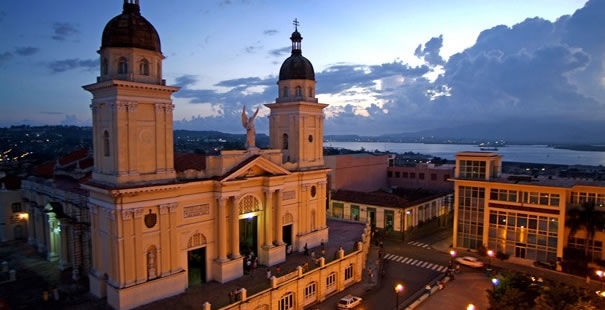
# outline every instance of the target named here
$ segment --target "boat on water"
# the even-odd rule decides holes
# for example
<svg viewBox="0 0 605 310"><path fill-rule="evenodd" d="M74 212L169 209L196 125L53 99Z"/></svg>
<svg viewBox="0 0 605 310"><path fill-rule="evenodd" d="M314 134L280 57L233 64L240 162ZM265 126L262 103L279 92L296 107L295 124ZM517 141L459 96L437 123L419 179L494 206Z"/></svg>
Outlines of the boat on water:
<svg viewBox="0 0 605 310"><path fill-rule="evenodd" d="M498 151L498 147L492 146L480 146L480 150L483 151Z"/></svg>

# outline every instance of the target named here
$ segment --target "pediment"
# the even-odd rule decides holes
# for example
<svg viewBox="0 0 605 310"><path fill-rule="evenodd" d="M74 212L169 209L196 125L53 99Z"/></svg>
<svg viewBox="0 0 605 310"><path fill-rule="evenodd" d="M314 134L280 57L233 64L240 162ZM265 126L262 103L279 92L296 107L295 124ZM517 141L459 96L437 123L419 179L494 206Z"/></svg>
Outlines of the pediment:
<svg viewBox="0 0 605 310"><path fill-rule="evenodd" d="M222 182L240 179L244 179L249 178L263 176L270 176L287 175L291 172L281 166L274 163L260 156L254 156L242 162L229 172L223 176L221 180Z"/></svg>

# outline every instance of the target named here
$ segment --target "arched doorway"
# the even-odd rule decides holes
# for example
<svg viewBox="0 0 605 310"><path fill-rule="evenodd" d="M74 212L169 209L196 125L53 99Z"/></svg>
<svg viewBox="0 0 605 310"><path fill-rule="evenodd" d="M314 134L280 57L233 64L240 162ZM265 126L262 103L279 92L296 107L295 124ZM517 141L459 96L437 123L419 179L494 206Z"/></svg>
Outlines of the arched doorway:
<svg viewBox="0 0 605 310"><path fill-rule="evenodd" d="M243 255L247 255L254 252L254 255L258 255L259 251L258 244L258 232L259 214L262 210L260 202L254 195L246 195L239 202L239 212L240 216L239 223L239 229L240 253Z"/></svg>
<svg viewBox="0 0 605 310"><path fill-rule="evenodd" d="M187 244L188 274L188 283L190 287L206 282L206 239L204 235L196 231L189 239Z"/></svg>

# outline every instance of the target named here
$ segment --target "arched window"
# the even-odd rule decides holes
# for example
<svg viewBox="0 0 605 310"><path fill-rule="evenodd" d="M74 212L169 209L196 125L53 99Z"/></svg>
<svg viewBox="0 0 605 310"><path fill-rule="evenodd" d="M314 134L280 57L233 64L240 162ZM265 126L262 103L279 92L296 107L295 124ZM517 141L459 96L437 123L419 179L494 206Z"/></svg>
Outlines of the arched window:
<svg viewBox="0 0 605 310"><path fill-rule="evenodd" d="M148 248L146 256L147 260L147 272L148 280L155 279L157 276L157 248L153 245Z"/></svg>
<svg viewBox="0 0 605 310"><path fill-rule="evenodd" d="M146 59L142 59L140 63L140 67L139 70L141 75L149 76L149 63Z"/></svg>
<svg viewBox="0 0 605 310"><path fill-rule="evenodd" d="M110 147L109 134L107 130L105 130L103 134L103 145L104 155L105 157L109 157L110 155Z"/></svg>
<svg viewBox="0 0 605 310"><path fill-rule="evenodd" d="M296 97L302 97L302 87L298 86L296 88Z"/></svg>
<svg viewBox="0 0 605 310"><path fill-rule="evenodd" d="M126 58L122 57L119 59L118 70L118 74L126 74L128 71L128 62Z"/></svg>
<svg viewBox="0 0 605 310"><path fill-rule="evenodd" d="M108 62L107 58L104 57L101 62L101 74L103 75L107 75L108 73Z"/></svg>
<svg viewBox="0 0 605 310"><path fill-rule="evenodd" d="M289 95L289 91L287 86L286 85L283 89L283 95L281 96L285 97L288 97Z"/></svg>
<svg viewBox="0 0 605 310"><path fill-rule="evenodd" d="M283 134L282 148L285 150L289 149L288 148L288 134L286 133Z"/></svg>

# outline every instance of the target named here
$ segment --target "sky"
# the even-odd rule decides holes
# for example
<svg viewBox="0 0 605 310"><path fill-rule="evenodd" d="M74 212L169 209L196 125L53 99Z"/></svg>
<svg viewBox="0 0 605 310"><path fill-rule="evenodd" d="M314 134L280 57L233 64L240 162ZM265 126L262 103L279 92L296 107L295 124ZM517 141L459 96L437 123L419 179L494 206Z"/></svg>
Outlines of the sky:
<svg viewBox="0 0 605 310"><path fill-rule="evenodd" d="M605 0L514 0L354 1L296 0L291 1L247 0L181 0L177 1L141 0L141 12L155 27L160 35L164 57L164 76L168 84L183 87L173 95L175 128L242 132L239 114L244 104L250 109L275 101L277 75L281 64L289 55L293 18L299 19L303 54L315 67L318 101L331 105L326 109L326 134L357 134L374 135L411 132L489 122L508 124L516 122L555 124L564 120L572 131L574 124L601 124L605 118ZM98 55L103 27L111 18L121 13L122 1L33 0L29 1L3 1L0 8L0 126L20 124L90 124L90 95L80 86L93 83L99 73ZM257 130L267 132L267 117L257 119ZM269 111L263 107L260 116L266 116Z"/></svg>

